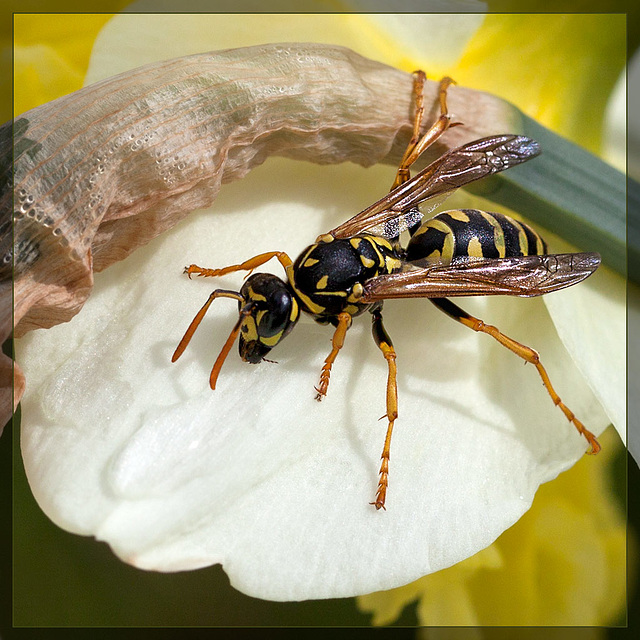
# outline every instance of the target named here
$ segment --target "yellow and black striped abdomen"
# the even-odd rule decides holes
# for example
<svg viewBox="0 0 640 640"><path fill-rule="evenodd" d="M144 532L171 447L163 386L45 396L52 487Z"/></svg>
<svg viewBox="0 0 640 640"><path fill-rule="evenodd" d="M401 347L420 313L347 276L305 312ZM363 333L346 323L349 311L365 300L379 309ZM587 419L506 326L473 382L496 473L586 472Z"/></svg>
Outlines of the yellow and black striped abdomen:
<svg viewBox="0 0 640 640"><path fill-rule="evenodd" d="M460 209L440 213L424 223L412 237L406 249L406 260L416 263L449 263L454 259L460 257L496 258L530 255L542 255L547 253L546 243L531 227L502 214L486 212L474 209Z"/></svg>

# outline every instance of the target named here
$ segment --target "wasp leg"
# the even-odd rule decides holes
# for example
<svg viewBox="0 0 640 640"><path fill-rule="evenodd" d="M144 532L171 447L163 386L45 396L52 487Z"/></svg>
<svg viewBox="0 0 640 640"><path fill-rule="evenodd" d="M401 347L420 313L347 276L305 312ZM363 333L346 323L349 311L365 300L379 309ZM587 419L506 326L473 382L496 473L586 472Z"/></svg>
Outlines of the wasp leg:
<svg viewBox="0 0 640 640"><path fill-rule="evenodd" d="M317 391L316 400L321 401L327 392L330 377L331 367L344 343L346 333L352 323L352 316L345 311L337 315L338 323L332 339L332 350L325 360L323 365L319 385L314 389Z"/></svg>
<svg viewBox="0 0 640 640"><path fill-rule="evenodd" d="M415 112L413 134L405 151L392 186L392 190L407 181L410 177L409 170L411 166L429 146L435 142L450 126L455 126L462 123L451 123L451 117L448 112L446 100L446 93L449 86L456 82L448 77L441 78L439 90L440 115L438 119L421 138L420 131L424 114L424 83L426 79L425 73L420 70L414 73L414 92L416 108Z"/></svg>
<svg viewBox="0 0 640 640"><path fill-rule="evenodd" d="M198 276L211 277L222 276L236 271L247 270L251 273L256 268L268 262L271 258L276 257L288 274L292 268L292 261L286 252L274 251L260 254L240 264L230 266L218 269L213 269L203 268L193 264L184 268L184 273L188 274L189 278L194 274Z"/></svg>
<svg viewBox="0 0 640 640"><path fill-rule="evenodd" d="M396 354L389 336L384 328L380 309L372 310L372 330L374 339L388 363L388 374L386 396L386 416L389 421L381 460L382 460L379 472L380 476L375 501L369 504L375 505L376 509L384 508L388 481L390 450L390 444L394 423L398 416L398 406Z"/></svg>
<svg viewBox="0 0 640 640"><path fill-rule="evenodd" d="M554 404L560 408L566 417L586 439L589 443L591 448L587 453L596 454L601 448L595 436L578 420L573 412L563 403L553 387L546 371L539 359L539 355L535 350L512 339L502 333L494 326L485 324L483 321L468 314L459 307L446 298L430 299L435 305L454 319L475 331L485 333L493 337L501 344L526 361L533 364L536 368L546 389L551 397Z"/></svg>

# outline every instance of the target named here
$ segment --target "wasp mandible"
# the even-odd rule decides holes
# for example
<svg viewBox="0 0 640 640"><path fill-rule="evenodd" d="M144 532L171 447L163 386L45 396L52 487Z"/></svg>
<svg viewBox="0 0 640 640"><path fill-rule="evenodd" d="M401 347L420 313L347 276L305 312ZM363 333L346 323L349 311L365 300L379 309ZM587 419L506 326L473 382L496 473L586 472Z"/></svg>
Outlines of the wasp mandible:
<svg viewBox="0 0 640 640"><path fill-rule="evenodd" d="M447 298L483 295L537 296L576 284L592 274L601 262L598 253L548 254L546 243L530 226L501 214L469 209L440 212L423 223L421 218L435 209L446 196L464 185L512 167L539 155L539 143L527 137L510 134L486 137L450 150L411 178L410 168L423 152L451 127L456 125L447 109L447 89L453 82L449 77L440 80L439 99L440 116L424 135L420 134L424 112L423 88L426 77L422 70L414 73L415 115L413 133L388 194L339 226L322 235L293 261L284 251L267 252L235 265L213 270L192 265L184 269L189 276L214 277L245 270L251 272L275 257L286 271L286 281L268 273L249 274L239 292L220 289L213 291L186 331L171 360L179 359L214 299L224 297L238 300L239 317L211 370L210 383L212 390L234 341L238 338L241 360L257 364L292 330L303 311L320 323L335 326L331 351L324 361L315 399L320 400L327 394L332 367L354 317L371 312L373 337L387 363L386 416L388 422L374 506L384 509L388 483L391 436L398 413L396 352L383 324L382 310L384 299L425 297L449 316L472 330L490 335L513 353L535 366L550 397L590 445L589 453L597 453L601 445L562 401L554 389L536 351L507 336L498 329L469 314ZM410 238L404 247L399 237L406 229Z"/></svg>

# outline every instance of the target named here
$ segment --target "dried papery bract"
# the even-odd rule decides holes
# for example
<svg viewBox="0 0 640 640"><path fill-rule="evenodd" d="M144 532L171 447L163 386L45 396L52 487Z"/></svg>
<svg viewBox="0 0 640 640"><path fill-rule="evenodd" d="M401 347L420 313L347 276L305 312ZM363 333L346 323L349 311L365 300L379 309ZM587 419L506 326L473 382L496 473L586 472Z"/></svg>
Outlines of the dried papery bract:
<svg viewBox="0 0 640 640"><path fill-rule="evenodd" d="M81 307L93 287L92 271L104 269L180 221L189 212L212 204L222 183L237 180L272 154L320 163L354 162L365 166L380 162L397 163L411 130L411 75L365 58L346 48L316 44L271 44L195 55L148 65L97 83L25 113L0 129L0 187L2 277L9 282L12 257L10 216L13 203L16 335L69 320ZM466 126L455 129L428 154L427 160L465 141L500 130L518 131L518 113L499 99L461 88L451 89L450 109ZM10 285L0 289L2 339L10 335ZM4 389L1 425L12 413L7 370L11 362L5 359ZM428 82L425 91L427 110L437 108L438 82ZM19 400L25 384L18 370L15 403ZM15 157L13 179L10 172L12 153Z"/></svg>

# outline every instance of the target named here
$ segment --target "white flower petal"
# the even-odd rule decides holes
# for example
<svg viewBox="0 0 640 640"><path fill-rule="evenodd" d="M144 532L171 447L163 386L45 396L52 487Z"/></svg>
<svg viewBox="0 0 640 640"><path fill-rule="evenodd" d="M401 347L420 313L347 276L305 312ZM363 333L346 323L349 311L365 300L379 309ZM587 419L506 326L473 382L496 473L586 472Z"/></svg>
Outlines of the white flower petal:
<svg viewBox="0 0 640 640"><path fill-rule="evenodd" d="M469 40L481 25L485 17L484 12L487 8L486 4L478 2L468 2L466 9L477 13L461 13L371 14L366 17L383 33L394 40L398 47L402 47L404 54L427 69L432 76L455 64L464 51ZM425 11L424 6L420 11Z"/></svg>
<svg viewBox="0 0 640 640"><path fill-rule="evenodd" d="M370 335L367 318L357 319L336 362L327 398L320 404L313 399L321 365L330 347L331 329L306 320L273 352L280 364L245 365L232 353L224 366L215 392L208 388L208 373L238 313L233 301L217 300L178 363L170 364L171 355L186 326L215 286L239 287L240 273L214 282L180 275L185 263L220 267L268 250L286 249L293 257L316 236L379 196L392 177L389 168L321 167L274 158L239 182L226 186L211 212L193 214L180 226L96 277L95 291L79 315L66 325L32 333L20 342L18 355L29 384L23 403L22 451L29 480L41 507L60 527L106 540L123 559L141 567L169 572L221 562L235 587L254 596L279 600L349 596L397 586L452 564L487 546L528 509L537 487L574 463L587 445L549 399L534 370L487 336L477 335L449 319L423 299L385 304L385 323L398 351L400 416L394 431L387 512L372 508L384 431L386 365ZM539 351L561 395L597 434L609 422L557 338L541 300L476 300L465 301L462 306Z"/></svg>

